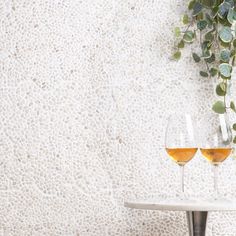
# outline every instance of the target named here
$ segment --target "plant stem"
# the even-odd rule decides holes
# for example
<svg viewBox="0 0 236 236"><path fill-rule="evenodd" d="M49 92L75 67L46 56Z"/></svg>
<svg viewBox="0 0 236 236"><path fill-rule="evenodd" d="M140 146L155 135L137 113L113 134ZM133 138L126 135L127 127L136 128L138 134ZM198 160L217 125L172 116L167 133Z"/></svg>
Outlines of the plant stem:
<svg viewBox="0 0 236 236"><path fill-rule="evenodd" d="M193 23L194 22L194 18L193 17L191 21L186 28L183 33L186 33L190 27Z"/></svg>
<svg viewBox="0 0 236 236"><path fill-rule="evenodd" d="M181 32L183 35L185 34L193 23L194 21L194 19L192 19L190 23L188 25L185 30ZM182 39L183 41L183 37L182 35Z"/></svg>
<svg viewBox="0 0 236 236"><path fill-rule="evenodd" d="M210 69L208 63L204 60L207 70L209 72L209 76L211 80L211 78Z"/></svg>
<svg viewBox="0 0 236 236"><path fill-rule="evenodd" d="M204 58L204 62L206 66L206 68L209 74L209 78L211 79L212 78L210 73L210 69L208 64ZM200 34L200 41L199 39L200 43L200 47L202 47L202 33L201 30L199 36Z"/></svg>
<svg viewBox="0 0 236 236"><path fill-rule="evenodd" d="M216 32L215 37L215 41L219 52L220 50L220 46L218 38L219 33L218 30L218 25L219 17L217 14L217 18L215 19L217 19L217 23L215 27Z"/></svg>
<svg viewBox="0 0 236 236"><path fill-rule="evenodd" d="M226 90L224 97L224 105L226 109L226 113L227 111L226 100L226 96L228 87L227 84L227 80L224 79L223 82L224 80L225 88L225 92Z"/></svg>

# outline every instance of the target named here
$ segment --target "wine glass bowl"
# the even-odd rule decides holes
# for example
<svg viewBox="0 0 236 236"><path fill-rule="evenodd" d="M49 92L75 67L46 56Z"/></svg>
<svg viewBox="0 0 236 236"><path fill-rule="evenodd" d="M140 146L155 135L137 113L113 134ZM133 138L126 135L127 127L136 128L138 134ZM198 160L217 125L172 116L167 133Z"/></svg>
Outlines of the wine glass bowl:
<svg viewBox="0 0 236 236"><path fill-rule="evenodd" d="M230 154L232 149L233 148L227 147L223 147L219 148L200 148L200 150L203 155L208 161L214 165L217 165L224 161Z"/></svg>
<svg viewBox="0 0 236 236"><path fill-rule="evenodd" d="M228 121L227 114L223 114L211 113L209 114L204 116L200 121L200 140L201 140L200 144L200 148L201 152L206 159L210 162L215 165L219 164L225 160L230 154L232 149L231 143L232 139L232 136L230 126Z"/></svg>
<svg viewBox="0 0 236 236"><path fill-rule="evenodd" d="M193 158L197 151L197 142L196 127L196 123L191 115L183 113L184 114L174 114L169 117L165 137L165 148L171 159L175 161L180 167L181 187L181 198L185 197L184 196L184 168L185 164L189 162Z"/></svg>
<svg viewBox="0 0 236 236"><path fill-rule="evenodd" d="M172 159L179 165L184 165L192 159L197 151L197 148L166 148L167 153L168 153L171 158Z"/></svg>
<svg viewBox="0 0 236 236"><path fill-rule="evenodd" d="M213 165L214 175L214 198L217 199L219 198L218 187L218 165L227 159L227 157L231 154L232 148L232 135L228 119L227 114L218 114L212 112L202 117L199 128L200 132L200 150L203 156Z"/></svg>

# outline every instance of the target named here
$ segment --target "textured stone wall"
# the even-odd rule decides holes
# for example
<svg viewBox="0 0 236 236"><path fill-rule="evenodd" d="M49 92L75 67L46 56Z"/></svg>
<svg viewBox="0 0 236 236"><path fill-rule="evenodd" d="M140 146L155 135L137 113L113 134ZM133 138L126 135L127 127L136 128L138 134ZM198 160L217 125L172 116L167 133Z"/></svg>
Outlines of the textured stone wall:
<svg viewBox="0 0 236 236"><path fill-rule="evenodd" d="M184 213L140 211L123 208L123 200L129 198L152 198L161 193L168 194L175 194L178 188L178 168L167 156L163 148L164 134L167 116L174 111L187 111L200 115L210 109L212 98L212 83L204 78L199 78L198 71L187 51L182 52L186 56L179 62L170 61L170 57L174 40L172 30L175 25L179 24L180 15L184 12L186 1L180 0L0 0L0 192L0 235L7 236L140 236L180 236L188 234ZM210 165L198 155L186 167L186 187L189 194L209 194L212 190L212 177ZM209 218L208 235L218 235L225 236L236 235L236 213L212 213ZM222 166L220 172L220 190L232 198L236 189L235 166L233 159L229 159Z"/></svg>

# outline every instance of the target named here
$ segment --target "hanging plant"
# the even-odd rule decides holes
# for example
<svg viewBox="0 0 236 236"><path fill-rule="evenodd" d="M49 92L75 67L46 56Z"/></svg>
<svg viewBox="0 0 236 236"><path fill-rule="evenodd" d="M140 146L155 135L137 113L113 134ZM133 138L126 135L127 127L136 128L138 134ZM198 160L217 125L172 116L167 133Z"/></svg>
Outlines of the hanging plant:
<svg viewBox="0 0 236 236"><path fill-rule="evenodd" d="M226 102L226 97L229 90L229 83L231 79L232 68L235 64L236 48L236 33L235 35L236 27L236 0L191 0L188 5L189 14L185 14L182 18L182 22L186 26L184 30L177 26L174 31L177 39L176 49L172 57L176 60L179 60L181 56L181 49L185 47L186 44L191 44L198 39L199 44L199 48L198 52L193 52L192 55L193 60L197 63L203 63L206 69L199 72L201 77L207 77L211 80L214 76L217 80L217 84L215 89L216 93L219 97L219 100L214 103L212 107L213 111L220 114L224 114L229 110L236 112L234 101ZM236 122L231 128L236 131ZM233 142L236 143L236 137L234 137Z"/></svg>

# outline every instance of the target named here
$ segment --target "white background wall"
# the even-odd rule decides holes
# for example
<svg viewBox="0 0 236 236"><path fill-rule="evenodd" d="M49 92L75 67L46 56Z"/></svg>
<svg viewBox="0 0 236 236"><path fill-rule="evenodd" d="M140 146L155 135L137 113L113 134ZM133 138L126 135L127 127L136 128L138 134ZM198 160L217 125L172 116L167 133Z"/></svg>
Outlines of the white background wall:
<svg viewBox="0 0 236 236"><path fill-rule="evenodd" d="M164 134L168 115L174 111L186 111L200 115L209 110L213 99L211 82L207 79L198 77L199 69L193 64L189 51L184 51L185 57L179 63L170 60L174 39L172 31L186 8L186 0L33 0L0 0L0 7L0 192L0 235L9 236L43 235L54 236L60 235L65 236L181 236L186 234L187 230L184 213L142 211L125 209L122 202L126 198L145 198L154 197L161 193L175 194L178 187L178 168L167 156L163 148ZM209 194L212 190L212 178L210 165L198 155L193 161L186 166L186 188L190 194ZM236 213L214 213L209 217L208 235L236 235ZM220 183L221 191L233 198L236 187L235 166L233 159L229 159L222 165Z"/></svg>

